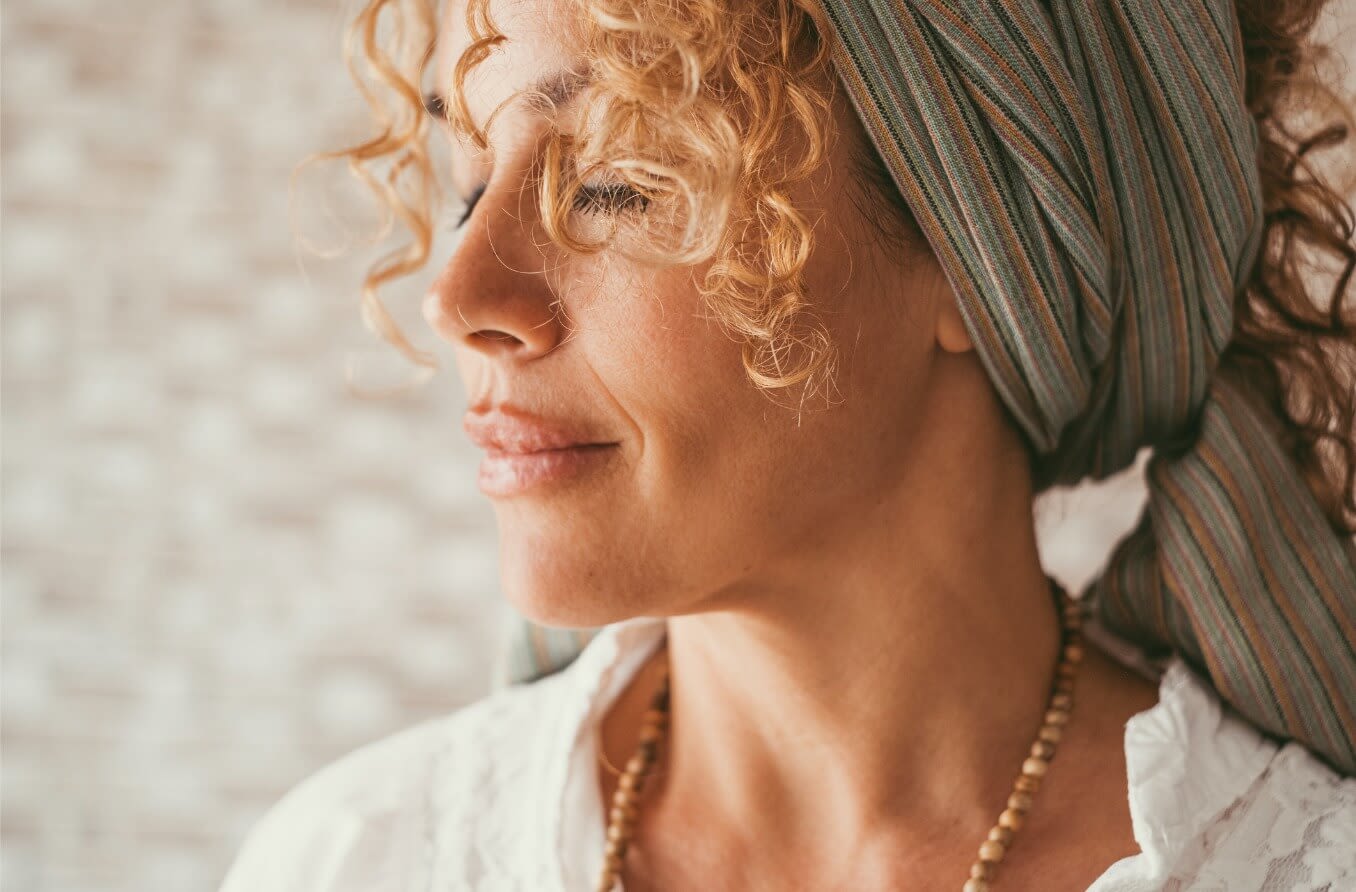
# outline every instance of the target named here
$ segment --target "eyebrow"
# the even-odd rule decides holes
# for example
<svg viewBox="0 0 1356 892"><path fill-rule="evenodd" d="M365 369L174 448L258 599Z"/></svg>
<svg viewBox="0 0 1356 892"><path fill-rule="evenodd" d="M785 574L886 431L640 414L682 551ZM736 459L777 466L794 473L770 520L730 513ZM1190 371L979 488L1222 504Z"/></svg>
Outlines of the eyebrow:
<svg viewBox="0 0 1356 892"><path fill-rule="evenodd" d="M567 68L553 71L535 80L516 95L523 95L529 108L539 111L559 110L570 102L591 80L589 73L582 68ZM423 96L425 110L432 116L440 120L446 117L446 98L436 91L430 91Z"/></svg>

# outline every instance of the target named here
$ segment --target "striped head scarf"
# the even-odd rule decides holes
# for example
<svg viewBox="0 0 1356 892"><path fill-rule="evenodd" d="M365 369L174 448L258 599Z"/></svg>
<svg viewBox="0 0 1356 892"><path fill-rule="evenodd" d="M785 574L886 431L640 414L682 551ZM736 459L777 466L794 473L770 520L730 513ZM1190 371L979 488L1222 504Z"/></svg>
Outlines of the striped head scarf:
<svg viewBox="0 0 1356 892"><path fill-rule="evenodd" d="M1130 466L1142 446L1157 446L1147 471L1149 497L1143 515L1085 594L1106 627L1156 653L1175 651L1208 675L1222 696L1262 730L1303 743L1349 775L1356 765L1356 543L1335 533L1282 445L1278 421L1219 360L1233 327L1233 301L1260 252L1263 220L1256 123L1244 104L1244 58L1233 0L824 0L835 67L860 119L945 270L983 365L1002 400L1057 484L1102 478ZM500 675L510 683L540 677L568 664L596 630L544 629L523 621Z"/></svg>

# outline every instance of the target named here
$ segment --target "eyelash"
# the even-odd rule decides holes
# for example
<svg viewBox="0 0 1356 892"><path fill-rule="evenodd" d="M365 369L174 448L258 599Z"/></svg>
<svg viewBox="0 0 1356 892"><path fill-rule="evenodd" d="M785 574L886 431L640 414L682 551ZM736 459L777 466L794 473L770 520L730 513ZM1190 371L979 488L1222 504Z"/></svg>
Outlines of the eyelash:
<svg viewBox="0 0 1356 892"><path fill-rule="evenodd" d="M620 183L613 183L595 186L585 185L581 187L572 202L572 208L583 213L599 213L603 212L616 213L632 209L642 213L647 209L650 199L628 185ZM453 228L460 229L470 217L479 199L485 191L485 185L480 185L468 201L464 212Z"/></svg>
<svg viewBox="0 0 1356 892"><path fill-rule="evenodd" d="M463 214L453 227L455 229L460 229L469 218L477 202L485 190L485 186L481 185L475 191L466 203L466 207Z"/></svg>
<svg viewBox="0 0 1356 892"><path fill-rule="evenodd" d="M583 185L572 202L573 209L587 213L596 213L603 212L618 213L633 209L643 213L649 205L650 199L625 183L611 183L598 186Z"/></svg>

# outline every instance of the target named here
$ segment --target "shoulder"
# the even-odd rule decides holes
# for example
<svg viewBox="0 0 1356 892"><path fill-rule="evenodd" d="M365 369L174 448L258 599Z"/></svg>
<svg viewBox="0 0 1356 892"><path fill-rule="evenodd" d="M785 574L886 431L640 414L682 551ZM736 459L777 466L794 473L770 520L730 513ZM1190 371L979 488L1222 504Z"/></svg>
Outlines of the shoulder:
<svg viewBox="0 0 1356 892"><path fill-rule="evenodd" d="M249 829L219 892L352 892L426 887L435 865L440 829L492 804L502 785L532 782L523 773L533 771L535 740L550 739L541 726L552 720L552 679L503 688L448 715L432 719L356 749L305 778L285 794Z"/></svg>
<svg viewBox="0 0 1356 892"><path fill-rule="evenodd" d="M1176 660L1162 679L1160 705L1132 720L1127 727L1127 756L1132 766L1131 795L1138 841L1158 867L1184 888L1319 890L1356 887L1356 780L1340 775L1298 742L1278 743L1236 713L1202 677Z"/></svg>
<svg viewBox="0 0 1356 892"><path fill-rule="evenodd" d="M1330 890L1356 888L1356 779L1343 777L1299 743L1289 742L1278 748L1263 773L1241 800L1219 818L1211 836L1214 840L1213 864L1250 863L1261 869L1255 887L1261 889L1263 878L1269 875L1276 887L1291 890Z"/></svg>

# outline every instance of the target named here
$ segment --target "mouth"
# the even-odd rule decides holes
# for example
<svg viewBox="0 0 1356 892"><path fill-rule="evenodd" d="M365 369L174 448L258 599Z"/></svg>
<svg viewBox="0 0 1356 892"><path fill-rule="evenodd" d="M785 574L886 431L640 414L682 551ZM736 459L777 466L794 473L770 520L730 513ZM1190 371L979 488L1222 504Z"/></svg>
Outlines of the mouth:
<svg viewBox="0 0 1356 892"><path fill-rule="evenodd" d="M506 498L579 478L602 469L611 463L618 455L620 442L603 443L582 443L563 447L524 451L507 451L490 446L480 464L477 483L481 491L491 498Z"/></svg>

